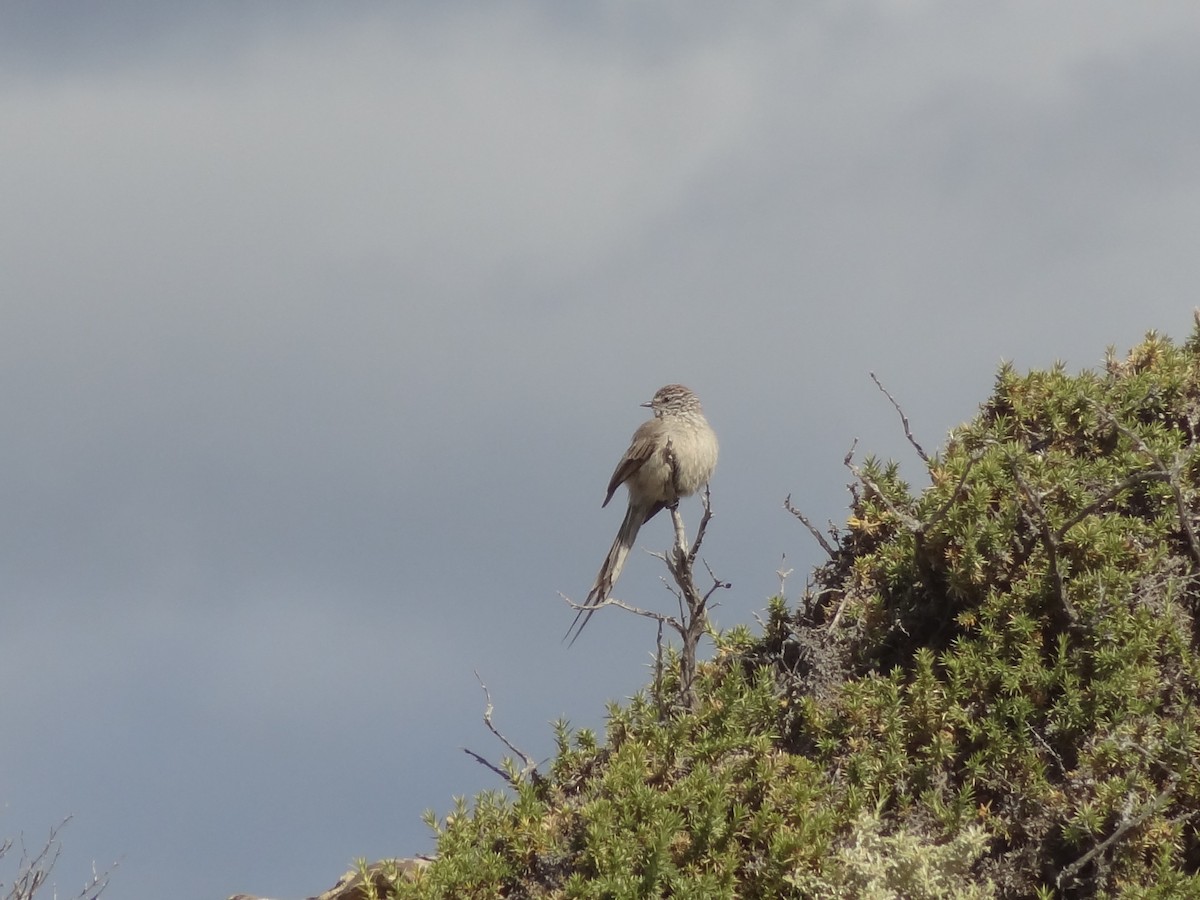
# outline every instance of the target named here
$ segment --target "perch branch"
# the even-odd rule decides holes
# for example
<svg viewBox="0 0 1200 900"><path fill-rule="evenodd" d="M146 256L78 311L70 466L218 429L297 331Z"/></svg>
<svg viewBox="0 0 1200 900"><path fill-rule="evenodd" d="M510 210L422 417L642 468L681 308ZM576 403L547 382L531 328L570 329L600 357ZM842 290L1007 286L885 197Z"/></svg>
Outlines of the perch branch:
<svg viewBox="0 0 1200 900"><path fill-rule="evenodd" d="M710 489L707 481L701 498L703 511L695 539L688 553L687 559L689 566L694 563L706 533L708 525L712 518Z"/></svg>
<svg viewBox="0 0 1200 900"><path fill-rule="evenodd" d="M608 606L613 606L638 615L656 620L663 624L667 624L676 630L682 632L679 622L670 616L633 606L610 596L600 603L590 605L578 604L559 592L559 596L573 609L578 610L584 609L591 610L598 609ZM650 555L660 559L667 559L662 553L651 553Z"/></svg>

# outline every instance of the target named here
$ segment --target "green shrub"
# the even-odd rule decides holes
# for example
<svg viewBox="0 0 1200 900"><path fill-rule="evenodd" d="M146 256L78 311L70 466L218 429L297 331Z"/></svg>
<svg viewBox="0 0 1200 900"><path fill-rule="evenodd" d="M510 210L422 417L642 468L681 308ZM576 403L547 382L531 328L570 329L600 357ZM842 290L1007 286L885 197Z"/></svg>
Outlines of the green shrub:
<svg viewBox="0 0 1200 900"><path fill-rule="evenodd" d="M865 460L844 531L797 609L773 599L759 635L743 627L715 636L716 654L699 668L696 710L667 715L649 692L610 708L606 739L557 725L558 753L547 772L520 781L514 796L486 793L437 822L438 859L416 882L397 884L398 897L713 898L834 897L1200 897L1197 608L1197 434L1200 427L1200 330L1182 347L1152 333L1122 361L1110 353L1103 370L1070 375L1061 366L1022 375L1005 364L978 418L957 430L928 466L929 487L914 494L894 464ZM667 660L664 695L677 688L677 660Z"/></svg>

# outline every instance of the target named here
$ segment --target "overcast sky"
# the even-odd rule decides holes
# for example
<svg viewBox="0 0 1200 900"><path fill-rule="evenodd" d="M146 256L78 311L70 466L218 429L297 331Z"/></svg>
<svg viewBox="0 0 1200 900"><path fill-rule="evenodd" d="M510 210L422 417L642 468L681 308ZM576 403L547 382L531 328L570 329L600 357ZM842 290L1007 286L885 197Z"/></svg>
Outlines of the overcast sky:
<svg viewBox="0 0 1200 900"><path fill-rule="evenodd" d="M918 438L931 450L988 395L997 365L1093 367L1152 328L1185 338L1200 284L1200 16L1195 4L868 2L786 4L660 3L42 3L0 4L0 805L0 833L33 843L71 814L56 875L60 897L118 858L110 897L222 899L238 891L294 899L325 890L355 859L431 851L420 813L501 783L459 748L499 758L504 750L484 729L476 669L491 689L497 726L535 757L551 754L551 720L603 728L604 704L644 685L655 633L647 621L606 609L569 650L560 640L574 616L557 594L583 598L621 519L623 501L599 508L609 476L657 387L678 380L697 391L722 443L705 558L734 587L720 596L718 625L752 622L789 567L792 597L819 556L809 535L780 508L786 493L816 520L845 520L847 446L901 460L917 486L922 476L892 409L867 377L874 370L905 407ZM617 595L670 612L658 562L635 551ZM670 540L665 517L643 530L640 546L662 550Z"/></svg>

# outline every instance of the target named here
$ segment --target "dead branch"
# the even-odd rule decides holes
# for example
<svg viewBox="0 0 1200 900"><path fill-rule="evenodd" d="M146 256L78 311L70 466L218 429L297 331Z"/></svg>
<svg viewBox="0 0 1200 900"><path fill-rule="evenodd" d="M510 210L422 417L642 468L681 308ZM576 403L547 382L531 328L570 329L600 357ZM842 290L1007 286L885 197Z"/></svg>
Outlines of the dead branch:
<svg viewBox="0 0 1200 900"><path fill-rule="evenodd" d="M680 634L682 642L680 654L680 699L685 708L694 710L696 703L694 687L697 646L707 627L706 604L713 591L701 596L694 579L693 567L712 515L710 490L706 483L701 499L704 510L693 545L688 546L684 524L676 501L668 506L674 529L674 544L668 552L660 555L679 589L680 619L652 614L661 624L669 624ZM669 439L663 454L671 471L672 481L678 495L679 474L677 460Z"/></svg>
<svg viewBox="0 0 1200 900"><path fill-rule="evenodd" d="M797 518L805 526L831 559L836 559L836 551L829 543L822 534L800 510L791 504L791 494L789 493L785 498L783 505L784 509Z"/></svg>
<svg viewBox="0 0 1200 900"><path fill-rule="evenodd" d="M713 581L713 585L706 592L703 597L706 607L709 607L708 601L718 589L731 589L733 585L729 582L722 581L716 577L710 565L705 560L704 564L706 570ZM717 606L720 604L713 604L710 606Z"/></svg>
<svg viewBox="0 0 1200 900"><path fill-rule="evenodd" d="M578 604L568 598L560 592L560 597L573 609L586 609L591 610L611 606L645 617L657 620L661 624L667 624L678 630L682 629L679 623L674 617L633 606L610 596L598 604L588 605ZM666 555L652 551L651 556L666 561Z"/></svg>
<svg viewBox="0 0 1200 900"><path fill-rule="evenodd" d="M858 439L854 442L844 459L844 465L854 474L856 478L874 494L897 520L907 529L915 534L922 534L925 528L919 520L897 508L887 497L877 484L852 463L853 451Z"/></svg>
<svg viewBox="0 0 1200 900"><path fill-rule="evenodd" d="M8 896L14 900L29 900L45 882L58 859L61 852L61 844L58 839L58 833L70 818L63 821L59 826L51 828L49 836L42 848L36 855L30 857L24 843L24 835L21 836L21 860L19 873L14 880Z"/></svg>
<svg viewBox="0 0 1200 900"><path fill-rule="evenodd" d="M930 459L924 450L916 441L911 431L908 418L898 403L892 395L882 384L874 372L870 372L870 377L891 403L901 418L903 429L907 439L924 463L929 464Z"/></svg>
<svg viewBox="0 0 1200 900"><path fill-rule="evenodd" d="M516 786L510 772L506 771L494 764L478 753L466 747L462 747L463 752L470 756L477 762L495 773L511 785Z"/></svg>
<svg viewBox="0 0 1200 900"><path fill-rule="evenodd" d="M17 873L6 895L6 900L30 900L47 881L61 853L60 831L70 822L72 817L68 816L50 830L48 837L36 855L30 856L21 835L21 854ZM112 868L117 868L115 862L111 868L103 872L97 872L93 863L92 877L75 896L75 900L97 900L108 885ZM0 858L12 848L12 840L4 840L0 845Z"/></svg>
<svg viewBox="0 0 1200 900"><path fill-rule="evenodd" d="M687 555L687 560L689 567L694 563L706 533L708 525L713 517L711 509L711 498L709 486L706 481L701 499L703 511L695 539Z"/></svg>
<svg viewBox="0 0 1200 900"><path fill-rule="evenodd" d="M525 765L520 771L515 773L495 765L476 752L466 748L461 749L478 762L499 775L513 787L517 788L523 780L532 775L536 781L537 776L536 770L537 764L530 756L519 749L493 725L492 718L494 709L489 689L475 670L476 678L484 692L486 703L483 719L488 730L508 748L510 752L524 761Z"/></svg>
<svg viewBox="0 0 1200 900"><path fill-rule="evenodd" d="M676 559L681 559L684 564L671 567L672 573L687 604L687 616L682 636L683 644L681 651L681 695L687 709L695 709L696 701L694 686L697 647L701 638L708 629L707 604L715 590L729 585L713 577L714 586L702 596L694 580L693 563L699 549L703 531L711 517L710 495L707 486L702 499L704 510L696 542L684 558L679 555L687 544L681 543L677 548ZM677 535L682 539L684 534L682 523L677 510L672 510L672 516L677 519L676 528ZM711 567L708 571L712 575Z"/></svg>

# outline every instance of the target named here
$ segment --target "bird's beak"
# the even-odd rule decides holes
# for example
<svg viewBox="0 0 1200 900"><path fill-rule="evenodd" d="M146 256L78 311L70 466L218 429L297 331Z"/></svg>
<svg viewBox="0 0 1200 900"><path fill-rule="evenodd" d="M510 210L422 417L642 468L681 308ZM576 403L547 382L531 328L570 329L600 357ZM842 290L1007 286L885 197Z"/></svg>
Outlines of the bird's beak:
<svg viewBox="0 0 1200 900"><path fill-rule="evenodd" d="M642 407L648 408L652 407L653 403L653 401L646 401L642 403L639 405Z"/></svg>

